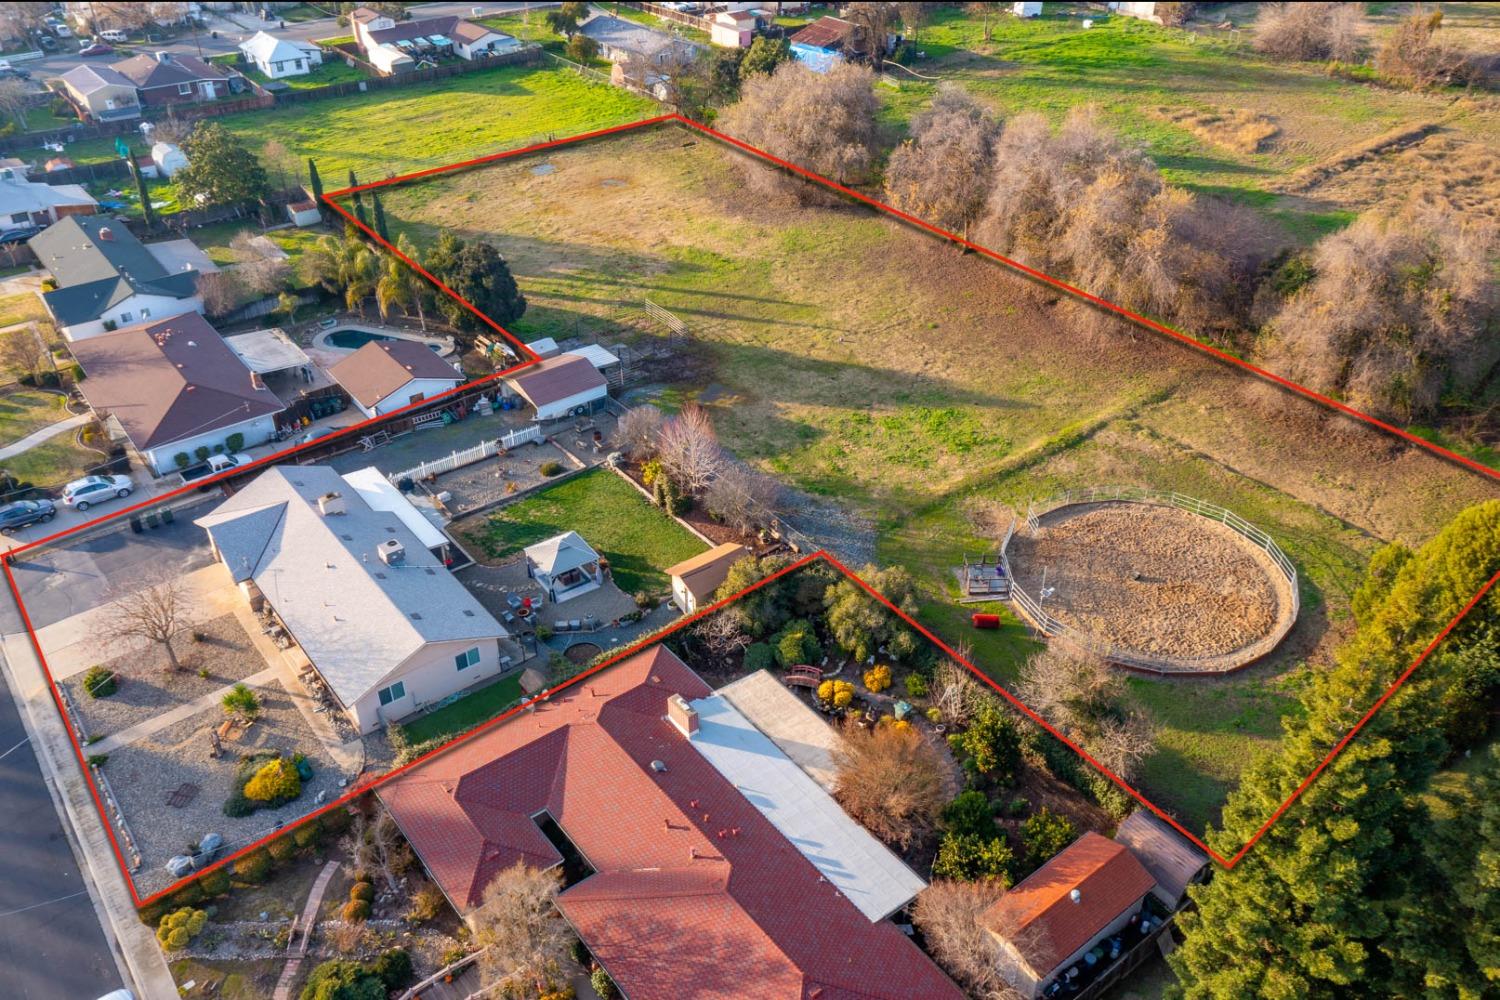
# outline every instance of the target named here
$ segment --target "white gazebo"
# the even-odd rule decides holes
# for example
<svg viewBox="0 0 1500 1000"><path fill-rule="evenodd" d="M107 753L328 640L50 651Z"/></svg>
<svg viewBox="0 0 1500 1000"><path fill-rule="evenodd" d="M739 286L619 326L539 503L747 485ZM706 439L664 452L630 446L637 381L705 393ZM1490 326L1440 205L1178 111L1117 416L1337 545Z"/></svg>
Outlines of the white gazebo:
<svg viewBox="0 0 1500 1000"><path fill-rule="evenodd" d="M602 585L603 575L599 555L575 532L569 531L528 547L524 551L528 576L537 581L552 602L559 603L595 590Z"/></svg>

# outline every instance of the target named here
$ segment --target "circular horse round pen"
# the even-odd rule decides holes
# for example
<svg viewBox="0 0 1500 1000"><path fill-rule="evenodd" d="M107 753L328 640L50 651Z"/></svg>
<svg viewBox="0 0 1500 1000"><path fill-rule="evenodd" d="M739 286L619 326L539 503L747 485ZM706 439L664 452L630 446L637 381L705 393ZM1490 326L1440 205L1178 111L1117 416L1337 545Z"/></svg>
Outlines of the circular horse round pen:
<svg viewBox="0 0 1500 1000"><path fill-rule="evenodd" d="M1127 668L1163 674L1226 674L1268 654L1288 634L1300 609L1295 568L1269 535L1225 509L1180 494L1138 490L1092 490L1069 493L1032 507L1013 532L1004 551L1016 608L1048 637L1061 638Z"/></svg>

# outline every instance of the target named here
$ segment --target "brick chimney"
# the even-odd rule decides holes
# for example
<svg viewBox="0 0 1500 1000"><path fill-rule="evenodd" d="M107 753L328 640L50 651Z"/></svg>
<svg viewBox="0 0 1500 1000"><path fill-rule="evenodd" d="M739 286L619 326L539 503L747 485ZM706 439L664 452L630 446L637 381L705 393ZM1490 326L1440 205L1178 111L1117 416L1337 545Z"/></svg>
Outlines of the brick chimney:
<svg viewBox="0 0 1500 1000"><path fill-rule="evenodd" d="M698 713L692 708L680 694L674 694L667 701L667 719L684 735L690 739L698 733L699 729Z"/></svg>

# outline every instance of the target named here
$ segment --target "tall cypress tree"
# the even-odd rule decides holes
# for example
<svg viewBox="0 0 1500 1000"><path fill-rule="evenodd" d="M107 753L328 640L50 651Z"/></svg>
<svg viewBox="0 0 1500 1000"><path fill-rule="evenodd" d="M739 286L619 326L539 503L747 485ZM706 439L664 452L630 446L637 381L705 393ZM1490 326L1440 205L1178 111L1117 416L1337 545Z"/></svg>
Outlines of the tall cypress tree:
<svg viewBox="0 0 1500 1000"><path fill-rule="evenodd" d="M140 167L136 153L132 150L129 155L129 164L136 183L137 193L141 204L144 223L148 231L154 229L155 223L155 217L147 187L145 177Z"/></svg>
<svg viewBox="0 0 1500 1000"><path fill-rule="evenodd" d="M322 213L323 199L323 187L320 175L314 159L309 156L308 161L309 185L313 200L319 212Z"/></svg>
<svg viewBox="0 0 1500 1000"><path fill-rule="evenodd" d="M379 237L389 243L389 239L386 226L386 219L381 200L378 193L372 193L374 229Z"/></svg>
<svg viewBox="0 0 1500 1000"><path fill-rule="evenodd" d="M354 209L354 213L359 222L363 224L368 224L362 193L356 190L353 195ZM357 187L358 183L354 170L351 167L348 174L349 186L353 188Z"/></svg>

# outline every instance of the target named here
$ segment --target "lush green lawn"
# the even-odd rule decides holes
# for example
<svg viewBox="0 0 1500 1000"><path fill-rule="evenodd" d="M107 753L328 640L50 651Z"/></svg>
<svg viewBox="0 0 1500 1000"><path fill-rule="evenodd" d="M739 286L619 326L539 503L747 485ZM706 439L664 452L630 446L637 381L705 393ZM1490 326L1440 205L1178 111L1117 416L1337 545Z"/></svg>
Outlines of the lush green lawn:
<svg viewBox="0 0 1500 1000"><path fill-rule="evenodd" d="M344 60L325 54L325 61L307 74L282 77L274 81L252 66L239 67L245 75L262 85L274 82L281 83L294 90L313 89L320 87L369 79L371 74L360 65L349 66Z"/></svg>
<svg viewBox="0 0 1500 1000"><path fill-rule="evenodd" d="M73 432L69 431L13 457L0 461L0 465L19 480L42 486L60 486L80 476L105 461L105 457L95 452L81 448L74 443Z"/></svg>
<svg viewBox="0 0 1500 1000"><path fill-rule="evenodd" d="M593 81L567 69L545 67L500 67L418 86L377 91L335 99L311 101L272 111L247 112L216 118L257 150L272 138L280 142L300 164L315 156L326 190L344 186L351 167L362 181L463 160L552 136L564 136L651 116L659 112L656 104L621 89ZM114 158L113 140L94 140L71 145L69 154L79 163Z"/></svg>
<svg viewBox="0 0 1500 1000"><path fill-rule="evenodd" d="M666 591L669 585L665 569L706 549L704 544L644 499L630 484L608 470L598 469L582 474L487 516L482 523L467 530L470 539L478 543L489 558L501 560L536 542L570 530L577 532L608 561L617 587L627 593Z"/></svg>
<svg viewBox="0 0 1500 1000"><path fill-rule="evenodd" d="M32 390L21 390L0 396L0 445L10 444L41 428L66 418L68 414L64 406L64 397L54 393Z"/></svg>
<svg viewBox="0 0 1500 1000"><path fill-rule="evenodd" d="M230 246L235 237L247 232L253 235L264 235L288 254L288 263L295 268L303 255L327 231L316 228L307 229L287 228L266 232L253 222L240 222L230 221L189 230L187 236L217 264L222 266L243 262L251 257Z"/></svg>
<svg viewBox="0 0 1500 1000"><path fill-rule="evenodd" d="M0 298L0 329L5 327L32 320L43 319L47 317L46 309L40 297L32 292L25 292Z"/></svg>
<svg viewBox="0 0 1500 1000"><path fill-rule="evenodd" d="M456 736L496 716L521 698L520 672L505 677L486 687L478 690L453 703L402 726L412 744L419 744L435 739Z"/></svg>

